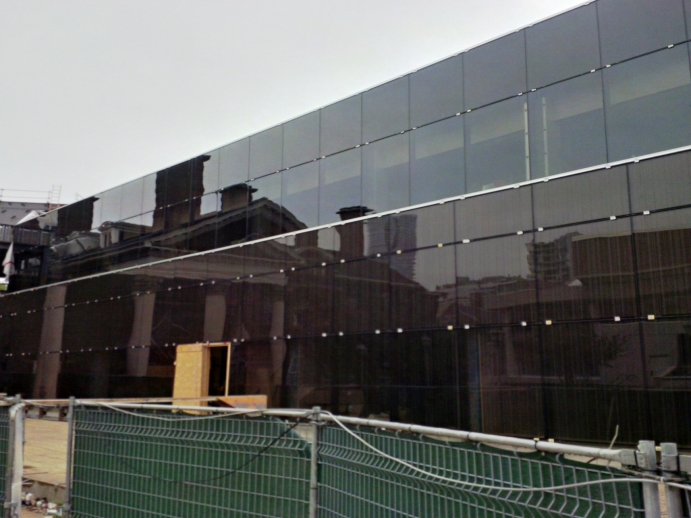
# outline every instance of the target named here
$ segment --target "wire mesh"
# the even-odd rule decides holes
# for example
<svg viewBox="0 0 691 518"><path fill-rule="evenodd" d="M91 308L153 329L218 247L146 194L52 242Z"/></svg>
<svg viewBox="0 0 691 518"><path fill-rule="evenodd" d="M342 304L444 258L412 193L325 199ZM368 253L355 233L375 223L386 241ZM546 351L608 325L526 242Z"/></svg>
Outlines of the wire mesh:
<svg viewBox="0 0 691 518"><path fill-rule="evenodd" d="M124 413L106 409L76 408L75 413L75 435L72 504L74 517L136 518L141 517L241 516L288 517L307 516L308 508L310 465L310 445L297 434L291 425L274 418L245 418L216 415L212 417L142 411Z"/></svg>
<svg viewBox="0 0 691 518"><path fill-rule="evenodd" d="M469 488L423 475L373 452L342 429L330 426L320 430L320 518L352 517L369 518L462 516L467 517L563 516L586 517L632 517L644 515L641 483L599 484L569 489L534 492L504 492L488 489ZM361 427L351 430L377 449L431 473L456 480L496 487L546 487L624 477L618 470L570 461L555 455L540 453L518 453L470 443L450 443L408 434L399 434Z"/></svg>
<svg viewBox="0 0 691 518"><path fill-rule="evenodd" d="M5 502L6 492L6 478L9 447L9 434L10 421L9 416L10 406L2 406L0 409L0 502Z"/></svg>

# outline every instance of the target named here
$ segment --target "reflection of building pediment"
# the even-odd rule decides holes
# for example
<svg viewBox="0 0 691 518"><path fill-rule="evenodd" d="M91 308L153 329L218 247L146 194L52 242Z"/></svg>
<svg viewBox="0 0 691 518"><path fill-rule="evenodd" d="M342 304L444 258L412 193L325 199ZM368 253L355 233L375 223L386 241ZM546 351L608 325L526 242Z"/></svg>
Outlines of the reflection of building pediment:
<svg viewBox="0 0 691 518"><path fill-rule="evenodd" d="M104 222L99 228L100 233L101 231L100 248L106 248L122 242L142 236L146 232L147 226L120 221L118 222Z"/></svg>

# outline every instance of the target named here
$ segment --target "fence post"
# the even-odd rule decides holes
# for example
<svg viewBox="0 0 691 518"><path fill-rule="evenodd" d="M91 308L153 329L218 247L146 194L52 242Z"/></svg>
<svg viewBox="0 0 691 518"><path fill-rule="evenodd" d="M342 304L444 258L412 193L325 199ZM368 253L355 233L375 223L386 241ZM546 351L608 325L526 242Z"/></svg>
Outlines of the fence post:
<svg viewBox="0 0 691 518"><path fill-rule="evenodd" d="M636 454L638 466L648 475L657 475L657 461L655 445L655 441L647 441L641 440L638 444L638 450ZM645 514L645 518L660 518L661 514L658 484L643 483L643 493Z"/></svg>
<svg viewBox="0 0 691 518"><path fill-rule="evenodd" d="M661 443L661 466L664 476L669 477L675 477L679 476L679 460L677 447L677 443ZM683 518L682 491L681 489L665 485L664 487L667 512L667 518Z"/></svg>
<svg viewBox="0 0 691 518"><path fill-rule="evenodd" d="M4 506L4 516L7 518L15 518L20 516L21 510L21 498L23 475L24 419L24 411L25 405L21 403L21 399L18 395L15 399L15 404L10 408L9 415L9 425L8 458L6 477L6 494Z"/></svg>
<svg viewBox="0 0 691 518"><path fill-rule="evenodd" d="M310 481L309 510L309 518L318 518L318 457L320 421L321 419L321 409L318 405L312 408L313 412L311 419L312 433L311 460Z"/></svg>
<svg viewBox="0 0 691 518"><path fill-rule="evenodd" d="M74 413L75 401L75 397L70 397L67 417L68 421L67 455L66 466L65 499L62 507L65 518L69 518L72 510L71 500L72 492L73 466L74 431L74 422L75 418Z"/></svg>

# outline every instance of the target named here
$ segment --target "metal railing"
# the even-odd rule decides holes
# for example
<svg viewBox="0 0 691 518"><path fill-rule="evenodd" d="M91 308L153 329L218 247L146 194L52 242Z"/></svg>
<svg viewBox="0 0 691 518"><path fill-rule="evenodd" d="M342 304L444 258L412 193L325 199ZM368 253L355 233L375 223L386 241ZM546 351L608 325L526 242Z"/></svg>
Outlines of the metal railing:
<svg viewBox="0 0 691 518"><path fill-rule="evenodd" d="M662 444L657 452L654 442L642 441L637 449L598 448L340 416L316 408L309 410L253 410L146 403L73 400L69 404L69 432L64 516L83 518L106 516L110 518L129 517L249 516L318 518L495 516L660 517L663 505L669 518L688 516L691 467L691 456L679 455L674 444ZM22 405L46 407L47 402L25 401ZM0 441L3 433L0 409ZM660 490L666 495L661 505Z"/></svg>

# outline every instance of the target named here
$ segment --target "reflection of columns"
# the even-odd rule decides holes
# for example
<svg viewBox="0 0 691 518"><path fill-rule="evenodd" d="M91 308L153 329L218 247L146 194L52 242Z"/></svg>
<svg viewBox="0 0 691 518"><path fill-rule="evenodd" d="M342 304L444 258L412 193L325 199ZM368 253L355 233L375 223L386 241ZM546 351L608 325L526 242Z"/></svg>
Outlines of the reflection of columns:
<svg viewBox="0 0 691 518"><path fill-rule="evenodd" d="M203 342L218 342L222 341L226 317L226 296L224 288L220 288L217 292L211 292L207 293L205 301L204 326L203 331Z"/></svg>
<svg viewBox="0 0 691 518"><path fill-rule="evenodd" d="M33 398L46 399L56 398L58 378L60 370L60 355L55 353L62 349L63 330L65 311L64 306L67 288L65 285L47 287L44 305L44 311L39 350L42 353L53 352L54 354L39 354L37 362L37 367L33 393ZM54 309L49 309L57 306L61 307Z"/></svg>
<svg viewBox="0 0 691 518"><path fill-rule="evenodd" d="M134 298L134 314L131 335L127 347L143 345L150 345L151 339L156 295L153 293L146 293ZM146 376L149 362L150 349L146 347L147 348L127 349L127 376L143 377Z"/></svg>
<svg viewBox="0 0 691 518"><path fill-rule="evenodd" d="M285 359L287 346L285 340L282 338L284 333L284 308L285 304L283 300L278 300L273 302L272 307L272 318L270 334L279 338L271 342L272 367L273 377L272 381L274 388L282 385L283 371L283 364Z"/></svg>

